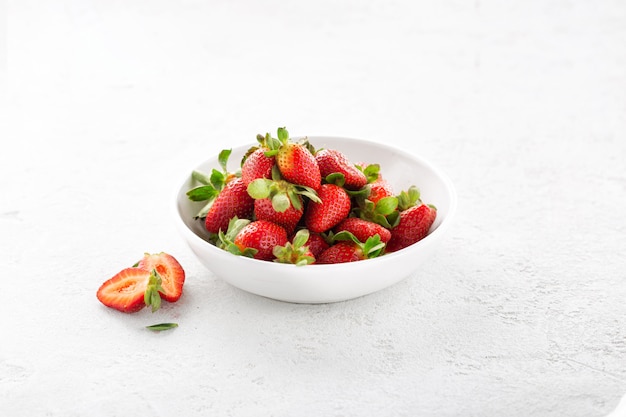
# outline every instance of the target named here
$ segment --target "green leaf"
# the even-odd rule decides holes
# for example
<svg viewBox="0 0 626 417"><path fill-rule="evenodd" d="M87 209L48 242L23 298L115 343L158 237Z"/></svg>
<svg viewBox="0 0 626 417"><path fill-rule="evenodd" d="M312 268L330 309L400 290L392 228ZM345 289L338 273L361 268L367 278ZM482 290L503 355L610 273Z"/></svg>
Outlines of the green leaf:
<svg viewBox="0 0 626 417"><path fill-rule="evenodd" d="M300 229L295 235L293 240L293 244L296 248L303 247L309 239L310 233L308 229Z"/></svg>
<svg viewBox="0 0 626 417"><path fill-rule="evenodd" d="M202 201L211 200L216 197L219 193L219 191L215 189L212 185L203 185L189 190L186 194L190 200L195 201Z"/></svg>
<svg viewBox="0 0 626 417"><path fill-rule="evenodd" d="M386 219L389 224L388 228L392 228L396 227L399 223L400 219L400 213L399 211L395 211L387 216L386 215Z"/></svg>
<svg viewBox="0 0 626 417"><path fill-rule="evenodd" d="M369 185L365 185L365 186L357 190L345 190L349 195L350 197L355 198L359 201L361 201L368 197L371 193L371 188Z"/></svg>
<svg viewBox="0 0 626 417"><path fill-rule="evenodd" d="M300 211L302 208L302 201L298 194L292 190L288 191L287 195L291 203L291 206L296 210Z"/></svg>
<svg viewBox="0 0 626 417"><path fill-rule="evenodd" d="M213 169L211 173L210 179L210 183L214 186L215 189L220 190L224 188L226 178L225 174L215 169Z"/></svg>
<svg viewBox="0 0 626 417"><path fill-rule="evenodd" d="M209 185L210 183L210 177L205 174L201 172L194 170L191 175L193 181L195 181L205 185Z"/></svg>
<svg viewBox="0 0 626 417"><path fill-rule="evenodd" d="M371 183L375 181L379 178L380 169L380 165L378 164L371 164L369 165L363 169L363 173L364 173L368 181L368 183Z"/></svg>
<svg viewBox="0 0 626 417"><path fill-rule="evenodd" d="M230 219L228 227L225 238L229 243L234 241L234 240L241 230L249 224L252 221L248 219L239 219L235 216Z"/></svg>
<svg viewBox="0 0 626 417"><path fill-rule="evenodd" d="M389 229L393 227L392 226L389 222L389 221L387 217L381 214L376 214L375 212L373 219L374 223L376 223L384 227Z"/></svg>
<svg viewBox="0 0 626 417"><path fill-rule="evenodd" d="M247 190L248 194L254 199L263 199L269 197L270 193L270 188L272 181L262 178L258 178L249 183Z"/></svg>
<svg viewBox="0 0 626 417"><path fill-rule="evenodd" d="M270 136L269 138L266 138L267 143L270 150L278 152L282 145L282 142L279 140ZM270 156L272 155L267 155Z"/></svg>
<svg viewBox="0 0 626 417"><path fill-rule="evenodd" d="M227 171L227 163L232 151L232 149L224 149L219 153L218 157L218 161L224 173L228 172Z"/></svg>
<svg viewBox="0 0 626 417"><path fill-rule="evenodd" d="M321 200L318 195L316 191L312 188L305 186L297 186L297 193L308 198L312 201L316 202L317 203L321 203Z"/></svg>
<svg viewBox="0 0 626 417"><path fill-rule="evenodd" d="M385 247L385 243L381 242L380 237L377 233L375 236L369 237L363 245L363 253L369 258L375 257L379 255Z"/></svg>
<svg viewBox="0 0 626 417"><path fill-rule="evenodd" d="M271 172L271 176L272 180L277 182L281 180L282 180L282 175L279 168L278 168L277 164L274 164L272 167Z"/></svg>
<svg viewBox="0 0 626 417"><path fill-rule="evenodd" d="M358 244L362 244L361 243L355 235L348 231L344 230L337 233L332 236L333 241L351 241Z"/></svg>
<svg viewBox="0 0 626 417"><path fill-rule="evenodd" d="M412 185L407 191L402 190L398 197L398 207L401 212L407 209L416 205L420 200L420 192L418 188Z"/></svg>
<svg viewBox="0 0 626 417"><path fill-rule="evenodd" d="M207 214L212 206L215 200L216 199L212 199L200 210L199 210L195 217L197 219L201 218L205 218Z"/></svg>
<svg viewBox="0 0 626 417"><path fill-rule="evenodd" d="M375 206L375 212L381 214L385 216L390 214L395 211L398 206L398 197L389 196L380 199Z"/></svg>
<svg viewBox="0 0 626 417"><path fill-rule="evenodd" d="M285 143L287 142L289 138L289 134L285 127L279 127L277 131L278 138L281 142Z"/></svg>
<svg viewBox="0 0 626 417"><path fill-rule="evenodd" d="M420 191L417 187L413 186L411 186L408 191L409 197L411 202L415 203L416 202L420 199Z"/></svg>
<svg viewBox="0 0 626 417"><path fill-rule="evenodd" d="M342 173L336 172L337 173L332 173L328 175L327 175L325 179L327 183L338 185L338 186L342 188L345 183L345 177Z"/></svg>
<svg viewBox="0 0 626 417"><path fill-rule="evenodd" d="M146 326L146 328L152 331L158 332L159 331L163 331L171 329L178 327L178 323L160 323L158 324L157 324Z"/></svg>
<svg viewBox="0 0 626 417"><path fill-rule="evenodd" d="M291 203L289 197L283 193L279 193L275 195L274 195L271 200L273 209L277 212L282 213L286 211L291 205Z"/></svg>

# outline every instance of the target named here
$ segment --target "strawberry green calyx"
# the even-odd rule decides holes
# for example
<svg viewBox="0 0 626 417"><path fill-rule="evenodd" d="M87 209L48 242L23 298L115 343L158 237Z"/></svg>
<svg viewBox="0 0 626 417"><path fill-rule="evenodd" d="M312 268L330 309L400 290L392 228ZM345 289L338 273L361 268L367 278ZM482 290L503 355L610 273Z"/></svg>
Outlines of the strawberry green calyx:
<svg viewBox="0 0 626 417"><path fill-rule="evenodd" d="M287 130L283 127L279 127L277 130L277 134L278 138L272 137L270 133L266 133L262 143L270 149L264 154L269 157L274 156L279 153L278 152L281 147L289 142L289 135ZM258 135L256 140L261 140Z"/></svg>
<svg viewBox="0 0 626 417"><path fill-rule="evenodd" d="M364 242L359 241L353 233L346 231L342 231L333 235L332 238L335 241L350 241L357 245L362 252L362 257L365 259L370 259L382 255L385 247L385 243L381 241L379 235L375 235L369 238Z"/></svg>
<svg viewBox="0 0 626 417"><path fill-rule="evenodd" d="M379 179L380 168L380 164L371 164L364 166L360 165L356 165L356 168L363 172L367 179L368 184L372 183Z"/></svg>
<svg viewBox="0 0 626 417"><path fill-rule="evenodd" d="M335 172L328 175L323 179L328 183L334 184L343 187L345 183L345 175L339 172Z"/></svg>
<svg viewBox="0 0 626 417"><path fill-rule="evenodd" d="M145 305L151 307L153 313L159 309L161 305L161 297L159 293L165 291L162 287L162 281L161 277L154 268L151 272L149 279L148 284L144 293L144 301Z"/></svg>
<svg viewBox="0 0 626 417"><path fill-rule="evenodd" d="M301 200L298 196L304 196L315 202L321 202L315 190L306 186L292 184L286 181L281 179L278 169L274 167L272 174L273 179L260 178L253 181L249 184L247 190L249 194L254 200L268 198L272 201L272 206L274 210L281 213L286 211L291 206L297 210L303 209Z"/></svg>
<svg viewBox="0 0 626 417"><path fill-rule="evenodd" d="M407 210L407 209L416 205L421 204L420 195L420 190L415 186L411 186L408 190L404 191L404 190L397 196L398 202L398 209L401 211Z"/></svg>
<svg viewBox="0 0 626 417"><path fill-rule="evenodd" d="M196 202L207 201L207 204L196 214L195 218L201 218L205 217L211 206L214 200L224 188L227 182L233 178L241 175L239 171L232 173L228 171L227 166L228 161L233 149L223 149L218 156L218 162L221 168L221 171L214 168L209 175L195 170L191 173L192 182L200 185L191 189L186 193L189 199Z"/></svg>
<svg viewBox="0 0 626 417"><path fill-rule="evenodd" d="M225 234L221 229L218 233L218 239L216 246L235 255L241 256L252 257L256 254L257 250L253 248L246 248L242 250L233 242L241 230L247 226L251 221L248 219L238 219L235 215L229 222L228 229Z"/></svg>
<svg viewBox="0 0 626 417"><path fill-rule="evenodd" d="M274 246L273 253L275 257L274 262L281 263L295 264L297 266L303 266L315 262L315 260L306 244L309 238L309 231L306 229L301 229L296 234L292 242L288 242L283 246Z"/></svg>
<svg viewBox="0 0 626 417"><path fill-rule="evenodd" d="M389 229L393 228L399 221L399 213L397 209L399 204L399 198L391 196L382 198L375 203L367 199L357 195L357 207L353 210L353 214L361 219L371 221Z"/></svg>

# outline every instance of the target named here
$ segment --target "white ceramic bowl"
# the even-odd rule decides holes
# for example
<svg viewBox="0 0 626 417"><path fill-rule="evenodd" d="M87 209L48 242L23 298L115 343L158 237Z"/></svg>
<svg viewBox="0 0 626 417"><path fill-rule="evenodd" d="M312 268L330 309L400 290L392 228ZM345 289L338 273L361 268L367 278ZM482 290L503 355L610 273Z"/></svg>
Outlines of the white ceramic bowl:
<svg viewBox="0 0 626 417"><path fill-rule="evenodd" d="M180 233L202 264L219 278L245 291L277 300L298 303L325 303L342 301L366 295L388 287L406 278L417 270L422 262L427 262L449 227L456 208L457 196L451 181L439 170L423 159L392 147L371 141L338 137L308 136L309 141L317 148L332 148L341 151L354 163L363 162L380 164L382 174L393 186L396 193L414 184L420 189L422 201L437 206L437 218L428 236L410 247L373 259L336 265L309 265L301 267L258 260L234 255L216 247L206 241L207 233L201 220L194 220L194 216L203 204L190 201L185 194L192 186L190 176L192 169L208 173L213 168L219 168L217 155L195 167L191 167L186 179L178 190L175 205L175 220ZM252 144L233 149L228 170L235 171L243 155Z"/></svg>

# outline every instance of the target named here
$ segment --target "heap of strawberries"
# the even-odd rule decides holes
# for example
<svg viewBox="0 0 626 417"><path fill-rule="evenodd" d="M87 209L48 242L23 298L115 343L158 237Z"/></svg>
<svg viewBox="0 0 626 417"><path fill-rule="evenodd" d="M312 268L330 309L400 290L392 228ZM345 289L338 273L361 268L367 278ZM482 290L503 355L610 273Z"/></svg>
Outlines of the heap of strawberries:
<svg viewBox="0 0 626 417"><path fill-rule="evenodd" d="M242 159L240 171L228 172L227 165L231 150L223 150L219 156L221 171L214 168L209 175L194 170L191 177L198 184L187 193L189 199L208 203L195 217L204 222L211 243L234 254L262 260L300 265L341 263L364 260L402 249L424 238L436 218L436 207L421 202L419 190L413 186L396 194L389 183L382 177L379 164L353 163L340 151L333 149L315 149L307 140L293 141L285 128L279 128L276 139L269 134L257 136L258 145L251 148Z"/></svg>

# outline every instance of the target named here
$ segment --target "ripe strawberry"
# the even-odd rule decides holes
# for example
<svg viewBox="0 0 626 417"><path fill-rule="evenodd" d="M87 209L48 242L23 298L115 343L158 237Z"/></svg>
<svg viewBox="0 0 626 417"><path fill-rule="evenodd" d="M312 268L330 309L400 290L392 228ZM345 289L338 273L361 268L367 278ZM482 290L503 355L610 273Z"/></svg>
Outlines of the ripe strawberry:
<svg viewBox="0 0 626 417"><path fill-rule="evenodd" d="M308 187L316 191L321 186L321 175L319 167L315 158L309 149L303 144L290 141L288 131L283 128L278 128L278 139L271 138L268 133L266 138L271 150L267 155L275 155L276 163L283 178L289 182L294 184Z"/></svg>
<svg viewBox="0 0 626 417"><path fill-rule="evenodd" d="M183 285L185 281L185 273L182 267L174 257L166 253L163 252L155 254L146 254L139 262L137 266L148 271L156 270L162 280L161 284L163 290L159 292L163 299L169 302L175 302L182 296Z"/></svg>
<svg viewBox="0 0 626 417"><path fill-rule="evenodd" d="M318 164L322 177L325 178L332 174L340 174L343 178L343 185L346 189L353 190L358 190L367 184L368 180L364 173L348 160L348 158L340 151L332 149L322 149L315 154L315 158Z"/></svg>
<svg viewBox="0 0 626 417"><path fill-rule="evenodd" d="M368 259L379 256L386 245L381 241L378 235L367 239L366 243L361 243L356 237L348 232L342 232L342 235L336 235L335 238L344 238L348 240L337 242L321 253L316 260L316 264L325 264L344 263L358 261Z"/></svg>
<svg viewBox="0 0 626 417"><path fill-rule="evenodd" d="M270 150L264 146L257 148L245 158L241 168L241 178L246 186L255 179L262 178L271 178L272 169L275 164L275 156L266 156L266 152Z"/></svg>
<svg viewBox="0 0 626 417"><path fill-rule="evenodd" d="M411 207L405 210L400 212L398 225L391 229L391 238L387 245L387 252L393 252L404 248L424 238L428 234L429 230L436 218L437 211L434 206L423 204L419 204Z"/></svg>
<svg viewBox="0 0 626 417"><path fill-rule="evenodd" d="M384 179L381 178L369 184L370 193L366 198L371 201L375 204L383 198L390 197L394 195L392 186Z"/></svg>
<svg viewBox="0 0 626 417"><path fill-rule="evenodd" d="M234 178L227 183L223 190L221 190L206 214L205 223L206 230L212 233L217 233L221 230L227 230L230 219L234 217L243 218L248 218L252 216L254 204L254 201L247 192L247 188L241 178Z"/></svg>
<svg viewBox="0 0 626 417"><path fill-rule="evenodd" d="M287 242L284 246L277 246L272 250L275 257L274 262L294 264L298 266L308 265L315 262L315 258L309 248L306 244L309 238L309 231L306 229L300 229L295 235L291 242Z"/></svg>
<svg viewBox="0 0 626 417"><path fill-rule="evenodd" d="M283 246L288 242L286 230L280 226L268 221L262 220L258 220L250 223L239 232L234 240L234 244L243 252L247 248L255 249L257 252L252 256L256 259L271 260L274 258L273 250L275 246Z"/></svg>
<svg viewBox="0 0 626 417"><path fill-rule="evenodd" d="M230 222L226 233L220 231L217 246L236 255L251 257L262 260L274 260L273 250L275 246L284 246L288 240L286 231L280 226L274 223L264 220L251 221L247 219L240 219L233 217Z"/></svg>
<svg viewBox="0 0 626 417"><path fill-rule="evenodd" d="M391 233L389 230L382 226L373 222L354 217L349 217L340 222L333 230L336 234L342 231L347 231L353 234L359 241L364 242L369 238L378 235L380 239L383 243L387 243L391 237Z"/></svg>
<svg viewBox="0 0 626 417"><path fill-rule="evenodd" d="M143 268L133 267L124 269L102 284L97 291L97 298L106 306L125 313L132 313L140 310L147 306L152 306L152 312L156 311L160 306L160 301L159 291L162 290L160 277L152 272Z"/></svg>
<svg viewBox="0 0 626 417"><path fill-rule="evenodd" d="M351 202L350 197L344 189L334 184L322 184L318 191L318 196L321 201L320 203L311 201L308 205L304 216L304 220L307 228L312 232L317 233L325 232L333 227L348 216L351 208Z"/></svg>
<svg viewBox="0 0 626 417"><path fill-rule="evenodd" d="M302 196L306 196L313 201L320 201L315 191L307 187L301 186L297 186L281 179L278 169L273 169L272 175L273 179L271 180L263 178L256 179L249 184L247 188L248 194L255 199L254 206L254 212L256 220L265 220L273 222L285 228L290 236L299 222L304 212L304 202Z"/></svg>
<svg viewBox="0 0 626 417"><path fill-rule="evenodd" d="M316 258L326 249L331 246L321 234L317 233L311 233L310 231L308 240L305 244L310 250L312 255Z"/></svg>
<svg viewBox="0 0 626 417"><path fill-rule="evenodd" d="M270 221L284 228L288 235L292 235L304 212L302 198L298 195L297 197L300 201L299 210L290 204L287 209L281 212L276 210L273 206L271 198L258 199L254 201L254 215L257 220L265 220Z"/></svg>

